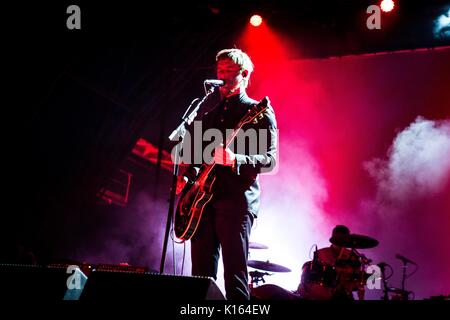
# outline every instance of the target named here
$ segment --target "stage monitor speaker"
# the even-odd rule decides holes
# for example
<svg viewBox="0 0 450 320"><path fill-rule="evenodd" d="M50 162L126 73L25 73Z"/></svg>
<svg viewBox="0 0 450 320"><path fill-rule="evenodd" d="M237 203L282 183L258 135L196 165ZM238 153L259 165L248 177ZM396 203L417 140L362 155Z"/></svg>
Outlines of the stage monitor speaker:
<svg viewBox="0 0 450 320"><path fill-rule="evenodd" d="M147 300L152 301L156 300L179 301L225 300L225 298L220 290L212 278L204 277L177 276L171 275L152 273L123 272L105 271L96 271L92 271L81 295L80 300Z"/></svg>
<svg viewBox="0 0 450 320"><path fill-rule="evenodd" d="M15 264L0 264L1 290L1 299L14 300L77 300L80 296L87 278L79 269L72 268L31 265Z"/></svg>

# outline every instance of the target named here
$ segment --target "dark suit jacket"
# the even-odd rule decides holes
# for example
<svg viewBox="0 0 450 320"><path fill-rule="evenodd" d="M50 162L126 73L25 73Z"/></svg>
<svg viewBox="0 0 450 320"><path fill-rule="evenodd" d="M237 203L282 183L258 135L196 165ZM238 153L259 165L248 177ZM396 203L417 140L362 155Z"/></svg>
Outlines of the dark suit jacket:
<svg viewBox="0 0 450 320"><path fill-rule="evenodd" d="M263 172L272 171L276 164L278 135L275 114L269 102L268 109L257 123L245 124L230 148L236 155L236 164L234 168L227 166L215 165L216 179L213 186L213 197L211 201L211 205L232 209L246 209L256 217L259 211L260 203L260 185L258 175ZM258 101L252 99L244 92L222 100L215 108L203 115L202 120L202 132L204 137L208 129L218 129L226 138L226 129L230 131L236 127L239 122L244 116ZM185 175L192 181L195 177L201 164L197 163L190 166ZM223 141L214 141L202 143L203 151L209 143L209 151L215 150L211 146ZM197 135L194 139L200 139Z"/></svg>

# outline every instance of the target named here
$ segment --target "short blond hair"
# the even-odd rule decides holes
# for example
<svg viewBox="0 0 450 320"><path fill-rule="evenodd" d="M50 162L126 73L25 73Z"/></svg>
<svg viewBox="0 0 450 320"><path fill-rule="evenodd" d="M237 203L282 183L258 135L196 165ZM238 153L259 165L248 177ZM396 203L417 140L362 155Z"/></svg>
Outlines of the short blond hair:
<svg viewBox="0 0 450 320"><path fill-rule="evenodd" d="M245 88L247 87L250 79L250 74L254 71L254 66L250 58L246 53L239 49L234 48L232 49L224 49L218 52L216 56L216 62L220 60L226 59L230 59L240 67L241 71L247 70L248 72L247 76L244 79L244 84Z"/></svg>

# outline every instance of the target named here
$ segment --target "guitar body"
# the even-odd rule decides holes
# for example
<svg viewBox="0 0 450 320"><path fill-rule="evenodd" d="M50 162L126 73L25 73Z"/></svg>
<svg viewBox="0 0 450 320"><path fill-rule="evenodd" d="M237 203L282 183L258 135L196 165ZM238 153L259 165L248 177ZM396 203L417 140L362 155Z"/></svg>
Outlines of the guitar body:
<svg viewBox="0 0 450 320"><path fill-rule="evenodd" d="M197 178L193 184L184 192L182 194L178 203L175 218L175 235L180 239L186 241L192 237L198 226L203 213L204 209L213 196L212 187L215 180L215 176L212 172L212 165L202 165Z"/></svg>
<svg viewBox="0 0 450 320"><path fill-rule="evenodd" d="M215 163L210 164L203 164L200 169L194 183L186 185L178 202L174 220L174 228L176 237L184 241L191 239L198 227L205 208L213 196L212 189L215 179L214 169ZM225 146L228 147L235 138L240 129L247 123L255 123L261 118L267 107L269 101L266 96L262 101L253 107L241 120L234 130L232 135L228 137Z"/></svg>

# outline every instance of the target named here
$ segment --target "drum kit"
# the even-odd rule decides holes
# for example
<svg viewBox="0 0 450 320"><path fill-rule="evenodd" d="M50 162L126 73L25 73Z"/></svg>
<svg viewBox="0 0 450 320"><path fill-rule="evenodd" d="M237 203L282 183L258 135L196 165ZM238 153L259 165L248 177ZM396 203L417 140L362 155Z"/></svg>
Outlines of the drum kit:
<svg viewBox="0 0 450 320"><path fill-rule="evenodd" d="M301 281L296 291L290 291L272 284L265 284L258 287L259 282L265 283L264 276L269 276L275 273L292 272L289 268L283 266L269 261L249 260L248 266L257 270L249 272L250 278L250 290L252 298L256 300L272 300L276 299L289 300L319 300L342 299L353 299L353 292L357 292L358 297L360 300L364 299L364 286L370 275L364 270L372 262L365 255L357 251L357 249L367 249L376 247L379 243L377 240L367 236L356 234L350 234L345 236L341 236L337 238L331 238L330 242L337 247L344 249L347 254L335 260L334 264L327 263L321 260L316 251L313 260L305 263L302 268L302 272ZM249 249L267 249L267 246L257 243L250 242Z"/></svg>
<svg viewBox="0 0 450 320"><path fill-rule="evenodd" d="M259 287L259 282L265 283L264 276L268 276L273 275L273 273L278 273L292 272L289 268L267 261L253 260L249 260L247 264L248 266L257 270L249 272L250 277L250 281L249 285L252 299L255 300L284 300L292 298L293 294L286 290L276 285L270 284L264 284ZM249 249L269 249L266 245L254 242L249 242ZM272 273L257 271L259 270L268 271Z"/></svg>

